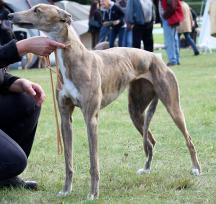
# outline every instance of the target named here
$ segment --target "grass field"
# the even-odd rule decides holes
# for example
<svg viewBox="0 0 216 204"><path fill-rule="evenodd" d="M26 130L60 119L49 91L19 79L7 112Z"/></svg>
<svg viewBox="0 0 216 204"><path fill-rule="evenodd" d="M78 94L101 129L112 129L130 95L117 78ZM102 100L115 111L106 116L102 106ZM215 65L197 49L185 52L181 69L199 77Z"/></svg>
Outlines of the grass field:
<svg viewBox="0 0 216 204"><path fill-rule="evenodd" d="M202 167L202 175L196 178L190 174L191 168L191 163L189 154L184 141L183 137L170 118L164 107L160 103L151 124L151 129L157 140L154 157L152 165L152 173L140 176L136 175L136 170L142 167L145 159L142 146L142 139L132 124L129 117L127 109L127 91L122 95L112 104L100 112L99 137L100 167L101 176L100 185L100 198L95 203L117 204L115 203L130 204L143 203L147 204L188 203L216 203L216 161L215 157L216 147L216 59L216 53L194 57L191 50L181 51L182 55L181 65L172 68L176 74L177 78L179 82L182 108L185 114L188 128L198 152L199 159ZM3 204L15 203L20 204L47 204L92 203L86 200L89 189L89 163L88 146L85 125L80 111L77 108L73 116L74 122L74 165L75 173L72 194L65 198L58 198L56 195L63 185L64 179L64 160L63 155L57 155L55 128L52 99L49 78L49 74L48 70L13 71L13 74L25 77L41 84L45 90L47 97L42 110L35 141L29 160L28 167L22 175L22 177L37 180L39 184L39 190L35 192L27 191L23 189L4 189L0 191L0 203Z"/></svg>

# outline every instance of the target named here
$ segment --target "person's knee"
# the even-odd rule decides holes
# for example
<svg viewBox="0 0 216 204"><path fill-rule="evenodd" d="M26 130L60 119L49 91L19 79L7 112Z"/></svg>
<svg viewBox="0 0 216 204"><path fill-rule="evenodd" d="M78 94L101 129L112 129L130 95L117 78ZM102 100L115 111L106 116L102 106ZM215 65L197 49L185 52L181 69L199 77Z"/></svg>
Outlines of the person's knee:
<svg viewBox="0 0 216 204"><path fill-rule="evenodd" d="M39 115L40 111L40 107L36 105L36 103L33 97L28 95L29 94L24 93L20 93L22 94L19 94L17 103L17 107L22 110L22 116L29 117L33 116L34 117L38 115Z"/></svg>
<svg viewBox="0 0 216 204"><path fill-rule="evenodd" d="M22 151L20 151L19 154L16 155L16 158L13 159L17 162L14 163L14 173L15 175L13 176L16 176L22 173L25 169L27 165L27 158L24 152Z"/></svg>

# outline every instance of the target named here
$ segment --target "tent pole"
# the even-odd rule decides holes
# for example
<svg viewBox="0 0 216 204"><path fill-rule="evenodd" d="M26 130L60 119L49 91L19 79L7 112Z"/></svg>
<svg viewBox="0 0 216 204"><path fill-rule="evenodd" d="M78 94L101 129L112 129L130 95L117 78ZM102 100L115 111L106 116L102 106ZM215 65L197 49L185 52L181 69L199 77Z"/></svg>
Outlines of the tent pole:
<svg viewBox="0 0 216 204"><path fill-rule="evenodd" d="M32 7L32 6L29 0L26 0L27 3L30 8Z"/></svg>

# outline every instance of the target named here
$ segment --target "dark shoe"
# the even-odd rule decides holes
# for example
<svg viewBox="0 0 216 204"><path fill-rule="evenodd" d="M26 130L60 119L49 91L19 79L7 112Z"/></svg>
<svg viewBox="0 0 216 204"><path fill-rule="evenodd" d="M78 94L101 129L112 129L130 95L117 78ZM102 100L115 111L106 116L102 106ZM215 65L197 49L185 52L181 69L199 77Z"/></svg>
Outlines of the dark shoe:
<svg viewBox="0 0 216 204"><path fill-rule="evenodd" d="M198 56L200 54L198 50L197 52L194 53L195 56Z"/></svg>
<svg viewBox="0 0 216 204"><path fill-rule="evenodd" d="M26 189L33 190L37 190L38 189L38 185L36 181L24 181L25 183L24 188Z"/></svg>
<svg viewBox="0 0 216 204"><path fill-rule="evenodd" d="M171 67L169 66L173 66L178 65L170 62L169 63L168 61L167 66Z"/></svg>
<svg viewBox="0 0 216 204"><path fill-rule="evenodd" d="M2 180L0 182L0 186L1 188L4 187L22 188L24 188L30 190L37 190L38 186L36 182L34 181L25 181L18 177L13 177L13 178Z"/></svg>

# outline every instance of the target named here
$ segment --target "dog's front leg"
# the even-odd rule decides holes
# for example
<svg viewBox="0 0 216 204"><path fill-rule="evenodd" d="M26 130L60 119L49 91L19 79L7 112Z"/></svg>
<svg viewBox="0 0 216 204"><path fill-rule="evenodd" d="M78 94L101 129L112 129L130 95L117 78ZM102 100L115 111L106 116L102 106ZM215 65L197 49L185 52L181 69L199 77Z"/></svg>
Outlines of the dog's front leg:
<svg viewBox="0 0 216 204"><path fill-rule="evenodd" d="M99 166L98 149L97 132L98 114L95 114L95 115L88 117L90 116L85 116L86 123L87 127L88 139L89 145L90 163L90 169L91 181L91 185L90 194L88 195L88 199L91 200L97 199L99 195Z"/></svg>
<svg viewBox="0 0 216 204"><path fill-rule="evenodd" d="M66 174L64 187L63 188L58 194L58 196L65 196L69 194L72 190L73 169L73 150L72 146L73 142L72 132L71 123L72 123L71 119L71 115L74 109L74 106L70 105L67 104L65 100L65 103L63 103L59 104L59 109L61 117L61 128L63 141L64 147L65 167Z"/></svg>

